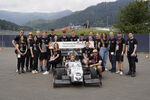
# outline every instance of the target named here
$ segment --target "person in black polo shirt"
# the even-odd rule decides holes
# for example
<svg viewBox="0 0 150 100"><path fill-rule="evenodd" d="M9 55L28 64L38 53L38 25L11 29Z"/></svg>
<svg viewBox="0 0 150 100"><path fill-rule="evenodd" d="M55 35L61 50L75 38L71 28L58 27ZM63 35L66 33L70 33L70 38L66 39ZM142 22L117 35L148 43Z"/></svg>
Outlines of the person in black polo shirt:
<svg viewBox="0 0 150 100"><path fill-rule="evenodd" d="M103 66L103 62L102 57L98 54L98 50L94 49L96 50L91 51L93 52L93 54L91 57L90 55L89 62L90 67L94 67L97 68L97 69L99 73L100 77L102 77L102 73L105 69Z"/></svg>
<svg viewBox="0 0 150 100"><path fill-rule="evenodd" d="M48 51L48 47L49 39L47 37L47 32L43 32L43 34L40 40L39 47L41 53L40 54L40 70L43 71L43 66L42 68L43 64L43 60L44 62L45 70L47 70L47 66L48 54L49 56Z"/></svg>
<svg viewBox="0 0 150 100"><path fill-rule="evenodd" d="M112 68L108 71L115 72L116 72L116 55L115 57L116 53L115 55L116 51L116 38L115 40L113 32L110 32L109 35L110 36L109 43L109 59L112 66Z"/></svg>
<svg viewBox="0 0 150 100"><path fill-rule="evenodd" d="M136 39L134 38L133 33L129 33L129 38L126 42L126 55L128 59L129 65L129 73L128 71L127 75L131 75L131 77L135 77L136 75L136 63L135 63L137 55L136 53L137 49L137 44L138 44Z"/></svg>
<svg viewBox="0 0 150 100"><path fill-rule="evenodd" d="M82 63L84 63L86 68L87 66L88 68L89 61L89 57L93 55L92 54L93 49L91 48L89 48L89 42L87 40L85 43L85 46L82 50L82 57L83 55Z"/></svg>
<svg viewBox="0 0 150 100"><path fill-rule="evenodd" d="M72 34L69 40L70 41L77 41L78 40L78 36L75 34L75 30L72 30L71 32Z"/></svg>
<svg viewBox="0 0 150 100"><path fill-rule="evenodd" d="M126 39L122 38L122 36L121 32L118 32L117 37L118 37L116 43L116 60L118 63L119 70L115 73L122 75L123 75L123 60L125 49L125 40Z"/></svg>
<svg viewBox="0 0 150 100"><path fill-rule="evenodd" d="M61 38L60 36L60 41L64 42L65 41L69 41L69 39L66 35L66 31L63 31L62 34Z"/></svg>

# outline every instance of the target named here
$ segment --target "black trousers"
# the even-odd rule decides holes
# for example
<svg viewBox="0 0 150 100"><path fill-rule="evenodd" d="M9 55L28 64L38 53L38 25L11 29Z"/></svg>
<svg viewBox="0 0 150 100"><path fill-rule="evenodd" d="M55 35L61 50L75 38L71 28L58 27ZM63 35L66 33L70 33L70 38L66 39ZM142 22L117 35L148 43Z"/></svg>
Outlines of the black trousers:
<svg viewBox="0 0 150 100"><path fill-rule="evenodd" d="M33 63L33 68L31 69L36 70L38 70L38 60L39 56L38 52L33 52L34 56L35 57L31 59L33 59L32 65Z"/></svg>
<svg viewBox="0 0 150 100"><path fill-rule="evenodd" d="M112 66L112 70L115 71L116 71L116 56L111 54L109 51L109 59Z"/></svg>
<svg viewBox="0 0 150 100"><path fill-rule="evenodd" d="M134 73L136 72L136 65L135 61L136 57L134 56L130 56L128 55L129 68L129 72Z"/></svg>
<svg viewBox="0 0 150 100"><path fill-rule="evenodd" d="M18 58L17 64L17 68L19 72L21 67L22 72L24 69L25 57L23 56L20 58Z"/></svg>
<svg viewBox="0 0 150 100"><path fill-rule="evenodd" d="M57 64L59 64L61 60L55 59L57 60L49 61L49 63L47 69L47 71L49 71L52 64L52 68L56 68Z"/></svg>
<svg viewBox="0 0 150 100"><path fill-rule="evenodd" d="M29 65L30 65L30 70L34 69L33 68L32 61L33 61L30 51L30 49L28 49L26 56L26 70L28 70L29 69Z"/></svg>

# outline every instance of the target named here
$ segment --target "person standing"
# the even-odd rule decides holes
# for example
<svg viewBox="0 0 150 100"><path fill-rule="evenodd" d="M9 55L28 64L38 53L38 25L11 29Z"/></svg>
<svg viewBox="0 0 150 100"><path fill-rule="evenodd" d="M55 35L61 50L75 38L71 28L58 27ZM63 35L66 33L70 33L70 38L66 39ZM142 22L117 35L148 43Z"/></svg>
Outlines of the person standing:
<svg viewBox="0 0 150 100"><path fill-rule="evenodd" d="M26 72L32 72L32 68L33 66L32 66L32 61L33 60L31 56L30 47L32 41L33 41L33 35L32 35L32 32L29 32L28 37L27 37L27 47L28 47L27 53L26 53ZM30 67L29 67L30 66ZM29 69L30 68L30 69Z"/></svg>
<svg viewBox="0 0 150 100"><path fill-rule="evenodd" d="M99 52L100 48L100 34L98 33L97 32L96 37L94 41L94 48L98 50Z"/></svg>
<svg viewBox="0 0 150 100"><path fill-rule="evenodd" d="M130 33L128 34L129 38L126 42L126 55L128 59L129 65L129 73L128 71L127 75L131 75L131 77L135 77L136 75L136 61L137 57L136 59L137 55L136 53L137 49L137 44L138 44L136 39L134 37L133 33Z"/></svg>
<svg viewBox="0 0 150 100"><path fill-rule="evenodd" d="M124 61L123 57L124 59L125 45L125 40L122 36L122 34L123 33L119 32L117 34L118 39L117 37L116 46L116 60L118 63L119 70L115 73L122 75L123 75L123 59Z"/></svg>
<svg viewBox="0 0 150 100"><path fill-rule="evenodd" d="M52 42L54 41L54 37L56 34L55 33L55 29L50 29L50 34L48 36L49 41Z"/></svg>
<svg viewBox="0 0 150 100"><path fill-rule="evenodd" d="M108 70L106 67L107 58L108 54L108 46L109 40L108 42L107 34L106 33L102 33L101 38L100 44L100 48L99 55L102 57L103 61L103 66L105 69L105 71L109 71Z"/></svg>
<svg viewBox="0 0 150 100"><path fill-rule="evenodd" d="M66 31L63 31L62 34L61 38L60 36L60 41L64 42L69 41L69 39L67 35L66 36Z"/></svg>
<svg viewBox="0 0 150 100"><path fill-rule="evenodd" d="M38 61L39 53L38 55L39 51L38 49L39 47L38 48L39 44L38 41L37 36L34 36L33 40L30 46L30 48L31 56L33 60L32 65L33 63L33 68L32 72L33 74L38 73Z"/></svg>
<svg viewBox="0 0 150 100"><path fill-rule="evenodd" d="M70 38L69 37L69 41L77 41L78 40L78 36L75 34L75 30L72 30L71 33L72 34Z"/></svg>
<svg viewBox="0 0 150 100"><path fill-rule="evenodd" d="M41 53L40 54L40 70L42 73L43 69L43 63L44 61L45 70L47 70L47 63L48 57L49 53L48 55L49 51L48 53L48 47L49 39L47 37L47 32L44 31L40 40L39 47Z"/></svg>
<svg viewBox="0 0 150 100"><path fill-rule="evenodd" d="M116 53L115 55L116 51L116 38L114 36L113 32L110 32L109 35L110 36L109 43L109 59L112 66L112 68L108 71L115 72L116 72Z"/></svg>
<svg viewBox="0 0 150 100"><path fill-rule="evenodd" d="M17 66L18 74L24 73L24 66L25 60L25 56L27 52L27 46L26 41L23 35L21 36L20 37L20 38L16 45L14 46L16 46L17 54ZM21 70L20 72L20 68L21 66Z"/></svg>
<svg viewBox="0 0 150 100"><path fill-rule="evenodd" d="M24 34L24 29L22 28L20 28L20 35L17 35L12 41L12 43L15 48L15 52L17 55L17 50L16 45L17 47L16 43L17 45L20 39L22 35L24 38L25 43L27 44L27 38ZM18 72L18 70L15 71Z"/></svg>

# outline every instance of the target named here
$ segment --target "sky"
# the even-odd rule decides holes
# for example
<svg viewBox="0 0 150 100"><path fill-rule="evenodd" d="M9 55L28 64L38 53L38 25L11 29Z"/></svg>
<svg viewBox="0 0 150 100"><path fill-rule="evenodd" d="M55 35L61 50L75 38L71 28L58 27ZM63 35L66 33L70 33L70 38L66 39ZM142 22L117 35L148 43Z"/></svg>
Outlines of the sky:
<svg viewBox="0 0 150 100"><path fill-rule="evenodd" d="M56 12L66 10L72 10L73 12L76 11L83 10L88 7L94 5L95 5L99 3L104 2L117 1L115 0L0 0L0 10L5 10L19 12L50 12L50 13L52 12Z"/></svg>

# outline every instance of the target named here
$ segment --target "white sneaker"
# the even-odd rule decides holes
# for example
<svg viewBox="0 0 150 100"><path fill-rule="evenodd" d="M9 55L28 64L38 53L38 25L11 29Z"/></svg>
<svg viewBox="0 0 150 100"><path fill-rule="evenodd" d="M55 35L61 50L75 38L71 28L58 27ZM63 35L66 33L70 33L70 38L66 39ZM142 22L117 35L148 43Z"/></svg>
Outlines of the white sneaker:
<svg viewBox="0 0 150 100"><path fill-rule="evenodd" d="M42 74L45 75L50 74L48 73L50 72L46 71Z"/></svg>
<svg viewBox="0 0 150 100"><path fill-rule="evenodd" d="M32 72L32 74L35 74L36 73L34 69Z"/></svg>
<svg viewBox="0 0 150 100"><path fill-rule="evenodd" d="M108 71L107 67L106 69L105 67L105 71Z"/></svg>
<svg viewBox="0 0 150 100"><path fill-rule="evenodd" d="M16 69L16 73L18 73L18 69Z"/></svg>
<svg viewBox="0 0 150 100"><path fill-rule="evenodd" d="M120 70L116 71L116 74L119 74L120 72Z"/></svg>
<svg viewBox="0 0 150 100"><path fill-rule="evenodd" d="M123 75L123 71L120 71L119 75L120 73L121 77Z"/></svg>
<svg viewBox="0 0 150 100"><path fill-rule="evenodd" d="M39 72L35 70L36 75L37 73Z"/></svg>

